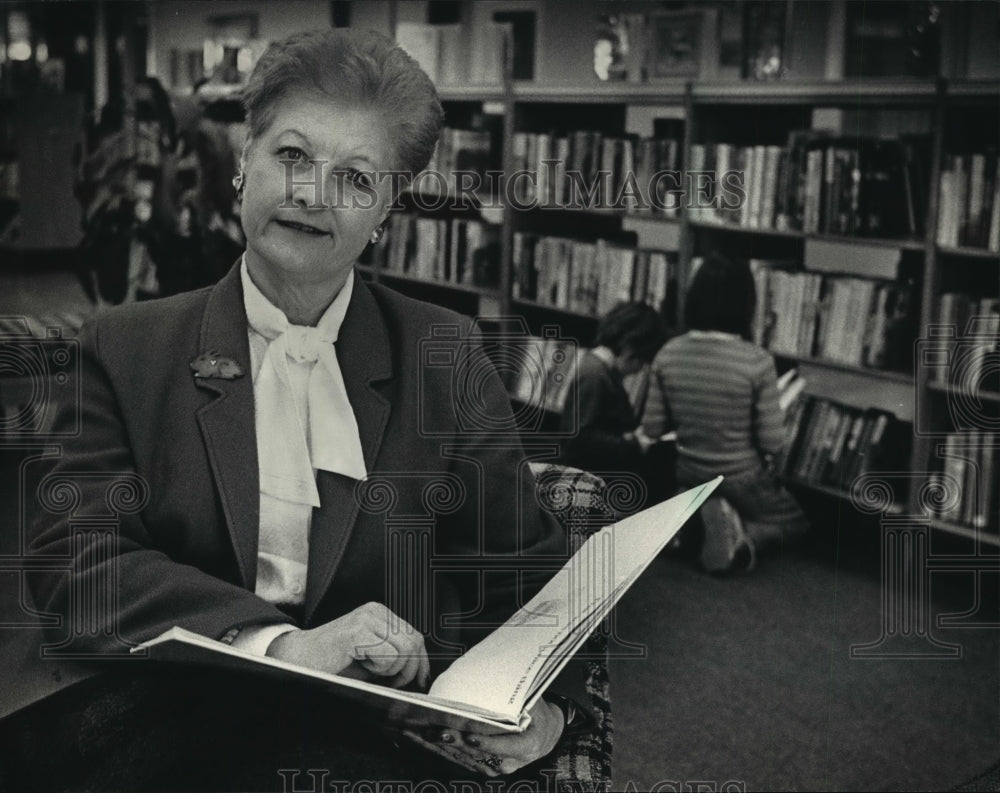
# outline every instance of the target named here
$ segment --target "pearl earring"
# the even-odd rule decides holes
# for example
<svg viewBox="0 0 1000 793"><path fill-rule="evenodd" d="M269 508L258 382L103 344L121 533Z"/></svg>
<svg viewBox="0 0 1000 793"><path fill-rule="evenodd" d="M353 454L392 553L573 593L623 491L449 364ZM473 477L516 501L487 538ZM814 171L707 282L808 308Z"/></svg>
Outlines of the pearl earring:
<svg viewBox="0 0 1000 793"><path fill-rule="evenodd" d="M371 235L370 240L372 244L377 244L381 239L384 233L384 226L380 226L373 230Z"/></svg>

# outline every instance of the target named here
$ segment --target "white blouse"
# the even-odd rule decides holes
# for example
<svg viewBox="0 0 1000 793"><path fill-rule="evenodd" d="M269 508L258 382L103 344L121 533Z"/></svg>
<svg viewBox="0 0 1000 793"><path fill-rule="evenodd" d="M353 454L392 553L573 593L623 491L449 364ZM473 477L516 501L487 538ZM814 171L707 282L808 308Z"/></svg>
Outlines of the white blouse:
<svg viewBox="0 0 1000 793"><path fill-rule="evenodd" d="M274 604L298 606L304 602L308 561L308 548L313 508L320 505L315 478L317 468L363 480L366 472L357 424L336 358L335 343L353 291L353 272L315 327L290 325L283 312L271 303L250 278L245 260L240 267L248 323L260 480L260 520L255 594ZM262 655L275 637L295 628L292 624L244 627L237 636L232 646Z"/></svg>

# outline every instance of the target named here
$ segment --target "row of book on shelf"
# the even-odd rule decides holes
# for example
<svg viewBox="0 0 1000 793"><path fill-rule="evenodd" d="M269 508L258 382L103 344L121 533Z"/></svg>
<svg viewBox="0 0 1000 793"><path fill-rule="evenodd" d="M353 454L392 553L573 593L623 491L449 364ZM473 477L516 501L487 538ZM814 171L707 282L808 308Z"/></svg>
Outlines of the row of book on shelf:
<svg viewBox="0 0 1000 793"><path fill-rule="evenodd" d="M971 394L983 392L1000 393L1000 374L989 364L990 358L1000 352L1000 297L975 297L965 293L947 292L938 296L936 315L939 326L929 343L934 345L934 357L924 363L930 368L930 382L939 386L953 386Z"/></svg>
<svg viewBox="0 0 1000 793"><path fill-rule="evenodd" d="M898 371L911 371L913 343L916 333L919 295L913 283L836 275L798 270L796 261L752 259L750 265L756 285L757 299L754 323L754 341L771 352L797 357L812 357L855 366Z"/></svg>
<svg viewBox="0 0 1000 793"><path fill-rule="evenodd" d="M711 200L689 201L691 219L755 229L888 238L912 238L922 234L927 191L924 165L927 148L925 139L842 138L817 130L794 130L785 145L740 145L728 143L692 143L688 171L713 175L707 189Z"/></svg>
<svg viewBox="0 0 1000 793"><path fill-rule="evenodd" d="M513 240L513 298L593 316L602 316L620 302L644 302L662 311L669 295L674 293L677 269L677 256L675 252L641 249L616 244L600 239L595 242L552 236L540 236L516 230Z"/></svg>
<svg viewBox="0 0 1000 793"><path fill-rule="evenodd" d="M996 147L986 151L963 154L949 154L945 156L939 179L939 217L936 240L939 245L951 247L966 247L986 249L992 252L1000 252L1000 160Z"/></svg>
<svg viewBox="0 0 1000 793"><path fill-rule="evenodd" d="M681 140L676 137L642 137L635 135L611 135L591 130L575 130L566 134L515 132L513 138L513 157L511 174L529 173L534 179L518 179L514 186L518 200L545 206L573 206L653 212L668 217L676 217L682 202L683 179L656 178L656 174L667 172L678 173L681 166Z"/></svg>
<svg viewBox="0 0 1000 793"><path fill-rule="evenodd" d="M998 530L997 495L1000 446L996 432L973 430L960 433L946 434L941 453L937 456L941 461L939 469L931 474L929 493L940 493L940 498L925 499L925 506L931 517L972 528Z"/></svg>
<svg viewBox="0 0 1000 793"><path fill-rule="evenodd" d="M567 134L516 132L513 139L513 160L509 174L532 173L533 179L518 179L514 185L518 201L546 206L586 206L656 213L676 218L683 203L689 205L691 219L756 229L878 237L918 237L923 229L927 195L925 165L928 146L924 138L883 139L834 137L820 130L793 131L786 146L692 143L687 172L710 174L708 182L655 176L667 172L679 174L682 164L681 141L676 137L617 136L590 130L573 130ZM938 181L939 211L936 239L941 246L978 248L1000 253L1000 158L995 147L985 151L946 155ZM454 171L471 171L483 175L497 157L496 143L490 131L445 127L430 167L449 178ZM570 180L568 171L580 175Z"/></svg>
<svg viewBox="0 0 1000 793"><path fill-rule="evenodd" d="M908 426L889 412L872 408L860 409L815 396L803 396L793 402L786 415L787 440L782 453L774 462L776 473L793 481L830 487L846 493L857 478L871 471L898 470L908 465L912 434ZM906 494L896 494L897 501L903 501Z"/></svg>
<svg viewBox="0 0 1000 793"><path fill-rule="evenodd" d="M495 156L495 144L493 134L487 129L467 129L451 127L444 127L442 131L427 170L439 173L452 183L454 171L470 171L483 176L493 163Z"/></svg>
<svg viewBox="0 0 1000 793"><path fill-rule="evenodd" d="M500 282L500 227L480 220L463 218L442 219L409 213L392 213L388 220L385 233L371 251L369 264L387 273L458 285L496 289Z"/></svg>

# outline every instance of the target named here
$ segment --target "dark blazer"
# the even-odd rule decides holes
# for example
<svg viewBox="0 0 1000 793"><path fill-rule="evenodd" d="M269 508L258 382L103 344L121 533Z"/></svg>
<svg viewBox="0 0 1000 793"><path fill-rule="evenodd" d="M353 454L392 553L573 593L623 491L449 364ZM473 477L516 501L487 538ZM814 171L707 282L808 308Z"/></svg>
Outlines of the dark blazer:
<svg viewBox="0 0 1000 793"><path fill-rule="evenodd" d="M126 644L144 641L176 625L217 638L233 627L290 620L288 615L254 595L259 513L258 465L248 338L239 271L236 266L213 288L109 310L82 331L82 431L66 445L52 472L39 485L41 507L30 536L30 552L41 557L70 556L77 570L73 579L61 572L31 574L32 592L38 610L60 616L73 653L121 654ZM337 343L338 356L358 425L371 481L362 486L340 475L320 474L322 509L314 514L304 608L295 618L302 627L319 625L372 600L385 603L430 635L429 650L455 651L477 636L448 626L457 622L485 630L502 620L558 567L567 550L563 531L537 508L531 476L517 437L494 432L475 416L511 417L503 383L468 336L470 321L451 312L358 280ZM116 632L75 631L68 618L72 598L104 585L112 565L118 566ZM118 521L118 551L110 554L72 544L70 526L107 523L109 514ZM189 362L210 349L239 362L247 375L232 380L194 378ZM57 689L74 678L47 667L37 696ZM420 592L395 596L403 580L416 581ZM401 539L407 531L424 534L430 547ZM389 547L418 549L411 554L390 552ZM474 400L473 411L462 410L465 398ZM518 594L520 579L529 590Z"/></svg>

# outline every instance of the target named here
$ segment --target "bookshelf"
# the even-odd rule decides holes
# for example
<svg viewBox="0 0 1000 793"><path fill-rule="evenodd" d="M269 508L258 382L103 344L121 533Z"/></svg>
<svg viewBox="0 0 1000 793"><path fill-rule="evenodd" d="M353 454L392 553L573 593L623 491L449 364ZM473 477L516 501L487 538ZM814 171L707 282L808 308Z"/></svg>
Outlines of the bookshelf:
<svg viewBox="0 0 1000 793"><path fill-rule="evenodd" d="M943 86L938 99L934 153L934 189L929 197L930 227L927 237L929 263L922 304L928 334L917 351L918 379L915 388L915 463L928 473L928 486L957 484L961 496L952 506L931 515L933 528L993 546L1000 545L998 526L998 431L1000 427L1000 368L997 364L1000 323L1000 171L997 160L1000 107L997 103L1000 81L954 81Z"/></svg>
<svg viewBox="0 0 1000 793"><path fill-rule="evenodd" d="M563 240L637 251L662 251L669 259L671 287L664 310L676 330L692 262L712 249L743 258L777 262L795 273L816 275L825 296L834 282L845 282L867 305L887 290L905 290L906 305L890 338L893 355L849 360L832 357L816 347L774 351L780 370L795 366L807 377L807 397L826 399L852 418L867 412L891 415L899 437L908 438L903 459L893 461L911 472L911 488L896 493L895 514L922 511L918 492L944 475L941 448L957 435L978 451L960 475L968 486L973 467L996 478L997 449L987 448L1000 434L1000 382L958 383L933 378L915 355L931 323L941 322L941 298L952 292L966 295L975 308L985 308L989 298L1000 298L999 251L989 248L989 219L979 215L979 231L954 238L939 236L947 207L940 194L941 176L948 166L987 173L995 166L1000 117L998 81L895 79L760 83L687 82L566 87L511 82L485 92L451 86L442 92L447 114L450 102L465 106L477 99L498 112L500 166L507 172L525 167L524 137L547 136L542 146L585 129L609 139L671 137L678 143L676 169L692 168L708 148L723 143L735 150L770 147L766 155L786 162L796 139L815 146L820 161L837 163L838 151L864 152L873 145L891 164L843 159L839 176L858 171L873 184L887 181L897 192L872 195L872 211L888 207L898 214L859 222L859 207L846 197L839 226L835 217L809 226L777 220L779 209L769 209L769 221L748 225L704 211L645 212L626 206L524 208L501 205L500 272L495 285L481 293L472 313L520 316L533 334L553 323L586 347L600 314L595 305L553 304L523 290L525 240ZM930 515L934 529L1000 547L995 482L983 478L974 488L983 516ZM850 483L790 475L788 483L828 497L849 500ZM956 427L952 415L963 400L977 410L978 426ZM820 172L820 203L838 175ZM814 264L818 248L846 265ZM997 182L986 176L976 195L995 190ZM871 329L852 343L868 350ZM376 276L395 286L392 275L379 268ZM851 435L843 418L842 443ZM454 299L439 285L442 302ZM860 324L848 310L846 325ZM1000 377L988 364L986 377ZM830 351L846 343L832 339ZM839 438L831 420L832 443ZM845 185L838 195L851 196Z"/></svg>

